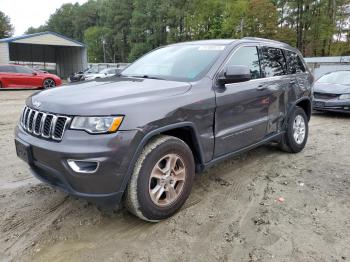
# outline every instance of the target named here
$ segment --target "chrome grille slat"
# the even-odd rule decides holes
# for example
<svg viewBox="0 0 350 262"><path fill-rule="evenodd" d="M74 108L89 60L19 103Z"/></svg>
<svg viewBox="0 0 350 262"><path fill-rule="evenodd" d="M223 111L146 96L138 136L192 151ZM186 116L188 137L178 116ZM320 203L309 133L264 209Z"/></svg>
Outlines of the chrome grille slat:
<svg viewBox="0 0 350 262"><path fill-rule="evenodd" d="M41 134L43 133L43 129L47 114L45 113L43 113L43 117L42 115L39 131L40 129L39 134Z"/></svg>
<svg viewBox="0 0 350 262"><path fill-rule="evenodd" d="M61 141L65 131L67 127L71 120L70 117L52 114L47 113L32 109L28 107L25 107L22 113L20 121L21 126L29 133L35 136L44 137L42 138L51 139L57 141ZM57 125L57 121L59 121Z"/></svg>

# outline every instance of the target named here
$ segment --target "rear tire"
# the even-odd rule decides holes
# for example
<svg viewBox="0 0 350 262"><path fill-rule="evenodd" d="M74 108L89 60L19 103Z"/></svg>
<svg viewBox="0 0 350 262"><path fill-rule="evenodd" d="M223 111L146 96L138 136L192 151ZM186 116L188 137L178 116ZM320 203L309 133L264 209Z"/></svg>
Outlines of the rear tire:
<svg viewBox="0 0 350 262"><path fill-rule="evenodd" d="M283 151L291 153L297 153L303 150L306 144L308 137L308 130L309 132L308 123L308 119L305 112L302 108L297 106L293 110L287 124L287 128L286 132L283 136L280 143L280 147Z"/></svg>
<svg viewBox="0 0 350 262"><path fill-rule="evenodd" d="M154 222L170 217L180 209L187 199L191 191L195 174L195 167L193 155L191 150L185 142L177 138L169 136L159 136L148 143L143 150L136 162L132 176L127 188L125 204L129 211L140 218L147 221Z"/></svg>

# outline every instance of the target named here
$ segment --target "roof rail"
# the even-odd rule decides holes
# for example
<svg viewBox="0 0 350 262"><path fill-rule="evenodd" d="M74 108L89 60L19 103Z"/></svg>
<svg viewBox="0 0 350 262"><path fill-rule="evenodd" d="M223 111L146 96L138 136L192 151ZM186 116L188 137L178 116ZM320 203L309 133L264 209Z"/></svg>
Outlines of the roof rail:
<svg viewBox="0 0 350 262"><path fill-rule="evenodd" d="M241 39L250 40L259 41L270 42L279 43L283 43L283 42L275 40L268 39L255 37L244 37Z"/></svg>

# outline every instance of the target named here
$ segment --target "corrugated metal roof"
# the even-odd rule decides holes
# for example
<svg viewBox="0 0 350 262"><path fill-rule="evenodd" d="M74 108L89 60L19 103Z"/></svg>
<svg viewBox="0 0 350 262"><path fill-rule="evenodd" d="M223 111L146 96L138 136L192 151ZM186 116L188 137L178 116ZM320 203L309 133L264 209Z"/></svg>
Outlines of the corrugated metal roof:
<svg viewBox="0 0 350 262"><path fill-rule="evenodd" d="M54 32L46 31L47 32L42 32L31 34L24 35L20 36L12 37L8 38L0 39L0 43L7 42L7 43L16 42L20 40L21 43L25 43L25 39L35 38L36 37L46 35L52 35L63 39L67 41L72 42L72 46L74 46L78 45L84 47L85 47L85 44L82 43L73 39L69 38L65 36ZM31 43L29 40L28 43ZM42 43L45 45L45 42Z"/></svg>
<svg viewBox="0 0 350 262"><path fill-rule="evenodd" d="M308 57L304 58L307 63L341 63L350 62L350 56L333 56L331 57Z"/></svg>

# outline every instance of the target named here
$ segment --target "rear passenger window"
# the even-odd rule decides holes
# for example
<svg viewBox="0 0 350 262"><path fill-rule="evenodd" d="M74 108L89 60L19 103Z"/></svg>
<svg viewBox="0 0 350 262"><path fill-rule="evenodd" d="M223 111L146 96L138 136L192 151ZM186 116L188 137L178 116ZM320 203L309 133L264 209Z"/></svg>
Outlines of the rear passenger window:
<svg viewBox="0 0 350 262"><path fill-rule="evenodd" d="M16 73L16 71L14 67L12 66L0 66L0 73Z"/></svg>
<svg viewBox="0 0 350 262"><path fill-rule="evenodd" d="M240 65L247 66L250 68L251 76L252 79L256 79L261 77L259 58L258 54L257 47L250 47L246 46L248 47L242 47L235 51L234 53L227 63L227 65Z"/></svg>
<svg viewBox="0 0 350 262"><path fill-rule="evenodd" d="M294 74L301 73L306 71L305 67L300 57L295 53L291 51L287 51L286 49L285 54L287 62L288 74Z"/></svg>
<svg viewBox="0 0 350 262"><path fill-rule="evenodd" d="M284 75L286 72L286 65L284 57L281 49L268 47L263 47L262 49L262 53L261 66L265 77L270 77Z"/></svg>

